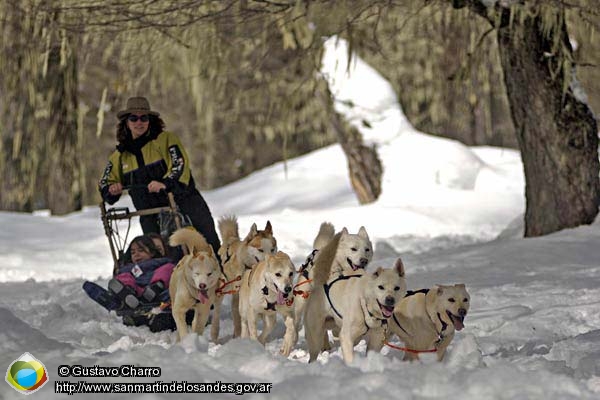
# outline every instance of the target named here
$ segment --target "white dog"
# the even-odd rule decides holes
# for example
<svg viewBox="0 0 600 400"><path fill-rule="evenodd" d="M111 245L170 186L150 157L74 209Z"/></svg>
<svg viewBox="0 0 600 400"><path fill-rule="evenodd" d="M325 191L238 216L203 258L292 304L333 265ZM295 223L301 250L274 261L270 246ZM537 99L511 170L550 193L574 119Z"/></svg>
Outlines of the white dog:
<svg viewBox="0 0 600 400"><path fill-rule="evenodd" d="M380 347L379 341L383 341L385 328L388 320L393 314L395 305L406 293L405 271L402 261L398 258L393 269L378 268L374 273L360 273L348 275L341 274L331 280L331 269L334 265L342 233L338 233L328 245L323 248L314 265L314 288L308 299L304 317L305 333L311 362L316 359L322 348L325 330L331 326L329 322L333 321L340 329L339 337L344 360L347 364L352 363L354 346L361 337L369 333L368 350Z"/></svg>
<svg viewBox="0 0 600 400"><path fill-rule="evenodd" d="M252 225L250 231L242 241L239 236L236 216L227 216L220 219L218 224L222 240L222 244L219 250L219 255L221 259L223 279L220 292L216 299L211 329L211 338L216 344L218 340L220 327L220 312L224 294L232 293L231 311L234 327L233 337L238 337L241 332L241 322L239 310L239 298L238 291L240 287L239 283L245 270L250 269L259 262L263 260L266 254L275 254L277 250L277 243L273 233L271 222L267 222L264 230L258 230L256 224Z"/></svg>
<svg viewBox="0 0 600 400"><path fill-rule="evenodd" d="M182 228L172 234L169 242L171 246L185 245L189 253L181 259L173 271L170 281L169 290L172 307L172 314L176 324L179 341L187 335L186 312L193 308L195 312L191 330L201 335L209 317L210 308L216 297L215 292L217 288L220 275L219 265L213 250L202 235L192 228Z"/></svg>
<svg viewBox="0 0 600 400"><path fill-rule="evenodd" d="M373 256L373 250L371 242L365 228L361 226L357 234L349 234L346 228L342 229L339 243L331 269L331 276L334 277L343 274L348 274L359 273L365 269ZM327 245L333 238L335 234L334 226L331 223L323 222L314 241L313 247L313 251L301 268L299 272L295 302L295 307L297 328L299 331L301 324L307 299L314 286L312 282L314 275L312 271L314 263L319 256L319 251ZM327 334L324 341L324 349L329 348Z"/></svg>
<svg viewBox="0 0 600 400"><path fill-rule="evenodd" d="M469 309L470 297L464 284L458 284L451 286L437 285L432 288L411 292L399 302L395 309L393 317L389 324L389 332L398 336L406 345L409 350L405 352L404 360L417 360L419 352L436 350L438 361L443 359L447 347L453 339L456 330L461 331L464 327L464 320Z"/></svg>
<svg viewBox="0 0 600 400"><path fill-rule="evenodd" d="M279 251L276 255L266 255L265 259L259 263L251 270L246 271L243 276L239 294L240 298L240 310L242 326L241 336L257 340L264 345L276 322L276 313L283 314L286 330L281 354L288 356L295 345L298 337L294 319L293 297L292 288L295 269L290 257L284 252ZM263 330L259 337L257 331L257 321L260 317L264 321Z"/></svg>

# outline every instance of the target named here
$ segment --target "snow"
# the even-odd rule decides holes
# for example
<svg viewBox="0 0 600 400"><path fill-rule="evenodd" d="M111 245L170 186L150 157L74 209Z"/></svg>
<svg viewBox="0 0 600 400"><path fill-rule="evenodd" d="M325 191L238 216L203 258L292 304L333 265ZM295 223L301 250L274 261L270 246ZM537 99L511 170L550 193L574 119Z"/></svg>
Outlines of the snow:
<svg viewBox="0 0 600 400"><path fill-rule="evenodd" d="M160 378L80 378L89 382L168 382L210 383L273 382L271 394L244 394L248 398L305 399L315 398L424 399L450 398L475 399L597 399L600 395L600 222L538 238L523 239L524 183L518 151L486 147L467 147L457 142L421 134L407 124L387 84L358 59L352 60L350 77L346 73L344 42L338 43L339 62L334 56L335 42L329 42L322 73L329 78L333 93L341 100L351 100L357 107L349 108L339 101L340 111L353 120L367 119L373 128L357 124L371 144L376 145L385 169L382 196L376 203L360 207L350 187L344 156L339 146L331 146L287 162L287 178L281 164L273 165L230 185L204 193L215 217L237 213L242 236L254 221L261 227L270 219L281 250L289 252L297 266L308 254L320 223L325 220L355 232L364 224L376 246L373 265L391 267L396 257L403 256L410 290L440 284L466 283L472 305L462 331L458 332L441 364L425 354L418 363L402 362L402 352L386 347L379 353L365 353L365 342L357 344L355 361L349 367L342 362L339 346L309 365L303 330L295 350L287 359L278 354L284 330L281 320L265 348L251 340L231 339L232 323L226 299L219 345L193 334L176 344L174 332L151 333L147 328L128 327L86 297L80 287L86 278L105 285L112 271L112 260L96 206L64 217L50 217L46 211L29 214L0 212L0 366L6 368L26 351L46 365L50 382L34 395L45 399L64 398L64 394L54 394L54 382L81 380L58 377L58 365L109 366L131 365L162 368ZM179 398L174 394L110 394L109 398ZM15 399L22 396L5 385L0 398ZM133 225L129 238L141 232L138 224ZM225 394L210 394L210 398L232 398ZM127 197L118 204L132 207ZM86 398L108 396L87 394Z"/></svg>

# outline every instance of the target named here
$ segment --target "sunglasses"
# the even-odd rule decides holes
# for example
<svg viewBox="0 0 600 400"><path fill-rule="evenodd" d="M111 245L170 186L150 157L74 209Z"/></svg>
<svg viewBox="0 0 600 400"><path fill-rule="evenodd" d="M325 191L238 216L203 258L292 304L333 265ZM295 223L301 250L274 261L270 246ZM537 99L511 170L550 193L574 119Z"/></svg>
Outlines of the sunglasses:
<svg viewBox="0 0 600 400"><path fill-rule="evenodd" d="M138 116L136 115L129 115L127 119L131 122L136 122L139 120L143 122L148 122L149 120L149 116L147 115Z"/></svg>

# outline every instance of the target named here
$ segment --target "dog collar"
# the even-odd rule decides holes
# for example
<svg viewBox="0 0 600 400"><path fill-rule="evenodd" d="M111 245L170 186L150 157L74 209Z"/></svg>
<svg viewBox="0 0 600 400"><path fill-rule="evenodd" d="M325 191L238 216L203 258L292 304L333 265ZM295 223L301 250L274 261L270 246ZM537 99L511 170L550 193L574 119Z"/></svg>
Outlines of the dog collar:
<svg viewBox="0 0 600 400"><path fill-rule="evenodd" d="M387 325L387 320L384 316L384 318L379 318L374 315L368 308L367 303L366 305L365 303L364 308L367 313L372 319L380 321L382 326L385 325ZM365 319L365 323L366 325L366 321Z"/></svg>
<svg viewBox="0 0 600 400"><path fill-rule="evenodd" d="M276 306L277 302L268 302L267 300L265 310L269 310L276 311Z"/></svg>
<svg viewBox="0 0 600 400"><path fill-rule="evenodd" d="M444 333L447 328L448 324L443 321L441 317L440 313L437 313L437 317L441 324L441 330L439 331L437 330L436 323L429 313L426 311L429 318L433 325L434 329L438 336L438 338L435 343L439 343L443 340L445 336Z"/></svg>
<svg viewBox="0 0 600 400"><path fill-rule="evenodd" d="M444 336L443 334L446 329L448 326L448 324L443 321L441 317L440 313L437 313L438 318L441 324L442 324L442 328L440 332L439 333L439 338L440 342L442 340Z"/></svg>
<svg viewBox="0 0 600 400"><path fill-rule="evenodd" d="M276 309L277 301L271 302L270 302L265 298L266 305L265 310L269 310L276 311ZM268 296L269 292L269 290L267 286L265 285L261 290L263 294L263 295Z"/></svg>

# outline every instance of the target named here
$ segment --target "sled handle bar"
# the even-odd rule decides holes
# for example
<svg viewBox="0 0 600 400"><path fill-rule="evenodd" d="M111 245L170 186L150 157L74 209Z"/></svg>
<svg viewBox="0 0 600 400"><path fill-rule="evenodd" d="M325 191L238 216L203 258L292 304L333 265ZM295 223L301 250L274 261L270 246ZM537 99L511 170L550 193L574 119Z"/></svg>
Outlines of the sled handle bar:
<svg viewBox="0 0 600 400"><path fill-rule="evenodd" d="M118 271L119 266L118 261L119 257L112 238L112 230L109 221L114 220L121 220L125 219L130 220L135 216L158 214L162 212L169 212L174 214L176 226L178 229L182 228L182 223L180 215L177 211L177 207L173 193L169 192L168 193L169 206L134 211L130 211L128 207L118 207L106 209L107 208L103 200L100 204L101 216L103 223L105 234L108 239L110 248L114 263L114 267L113 272ZM188 254L185 248L184 249L184 254Z"/></svg>
<svg viewBox="0 0 600 400"><path fill-rule="evenodd" d="M147 215L158 214L162 212L171 212L173 208L164 206L156 208L139 210L135 211L130 211L128 207L109 208L106 212L106 218L109 220L115 220L130 219L136 216L142 216Z"/></svg>

